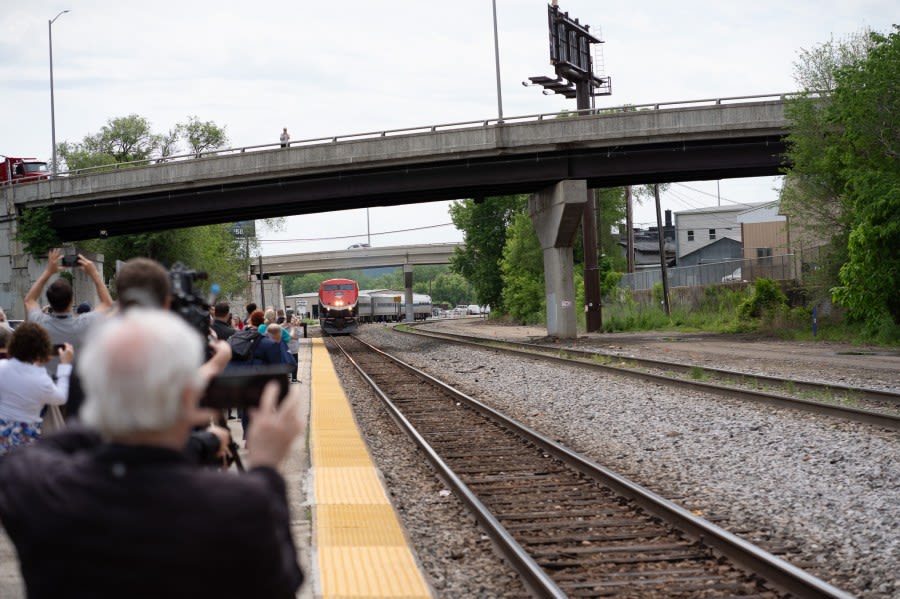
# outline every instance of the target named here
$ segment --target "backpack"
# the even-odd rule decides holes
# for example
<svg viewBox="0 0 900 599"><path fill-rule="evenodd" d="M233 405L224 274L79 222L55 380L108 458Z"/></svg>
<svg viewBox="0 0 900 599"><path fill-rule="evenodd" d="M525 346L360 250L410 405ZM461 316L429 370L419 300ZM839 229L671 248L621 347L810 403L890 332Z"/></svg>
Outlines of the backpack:
<svg viewBox="0 0 900 599"><path fill-rule="evenodd" d="M227 341L231 347L232 353L232 361L242 362L252 360L254 354L263 336L256 329L245 328L230 336Z"/></svg>

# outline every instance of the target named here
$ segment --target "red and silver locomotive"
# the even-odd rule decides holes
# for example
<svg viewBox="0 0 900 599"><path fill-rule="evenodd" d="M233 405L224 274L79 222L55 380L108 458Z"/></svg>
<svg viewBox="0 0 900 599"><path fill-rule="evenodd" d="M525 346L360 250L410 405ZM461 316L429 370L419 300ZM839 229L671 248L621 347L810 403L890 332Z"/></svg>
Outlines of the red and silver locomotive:
<svg viewBox="0 0 900 599"><path fill-rule="evenodd" d="M322 332L330 334L348 334L354 331L358 324L358 308L359 290L357 282L349 279L330 279L320 283L318 298L319 302L318 313Z"/></svg>

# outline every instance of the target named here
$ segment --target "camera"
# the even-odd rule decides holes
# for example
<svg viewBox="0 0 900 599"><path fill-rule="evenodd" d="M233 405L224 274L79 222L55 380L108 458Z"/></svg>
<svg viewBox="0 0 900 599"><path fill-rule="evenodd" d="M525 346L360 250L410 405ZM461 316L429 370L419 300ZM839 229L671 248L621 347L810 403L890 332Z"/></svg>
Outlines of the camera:
<svg viewBox="0 0 900 599"><path fill-rule="evenodd" d="M179 262L172 266L169 272L171 287L171 309L178 314L195 330L205 339L208 338L210 326L210 316L209 311L210 307L202 295L196 292L193 287L194 281L208 279L207 272L192 270Z"/></svg>
<svg viewBox="0 0 900 599"><path fill-rule="evenodd" d="M290 367L280 364L255 367L249 367L230 370L225 371L212 378L199 404L202 407L225 409L237 408L242 409L258 406L263 388L272 380L279 384L278 404L284 399L288 392Z"/></svg>
<svg viewBox="0 0 900 599"><path fill-rule="evenodd" d="M61 265L64 267L73 267L78 265L79 255L64 255L61 260Z"/></svg>

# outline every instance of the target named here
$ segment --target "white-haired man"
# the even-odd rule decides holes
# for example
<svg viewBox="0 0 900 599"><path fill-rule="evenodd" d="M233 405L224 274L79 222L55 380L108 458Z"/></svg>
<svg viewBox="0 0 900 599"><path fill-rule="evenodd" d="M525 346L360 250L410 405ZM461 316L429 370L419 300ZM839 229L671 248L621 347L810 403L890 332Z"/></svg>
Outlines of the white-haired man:
<svg viewBox="0 0 900 599"><path fill-rule="evenodd" d="M73 427L4 459L0 466L0 520L16 546L29 598L76 596L98 598L111 597L251 597L292 598L303 580L292 539L284 481L277 470L301 429L296 390L276 408L277 385L267 387L248 434L252 441L251 468L241 476L199 467L185 458L182 450L193 426L210 416L196 405L211 373L203 370L203 340L179 317L167 311L133 308L101 325L87 338L78 367L86 394L80 417L87 428Z"/></svg>

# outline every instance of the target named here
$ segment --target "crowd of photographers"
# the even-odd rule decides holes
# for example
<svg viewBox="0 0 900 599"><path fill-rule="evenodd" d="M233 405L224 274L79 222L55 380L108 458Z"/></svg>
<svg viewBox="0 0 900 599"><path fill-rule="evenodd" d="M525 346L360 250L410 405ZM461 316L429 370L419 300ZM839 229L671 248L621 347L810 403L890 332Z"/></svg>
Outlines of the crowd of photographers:
<svg viewBox="0 0 900 599"><path fill-rule="evenodd" d="M117 273L115 304L92 261L78 255L75 265L94 281L99 299L96 306L73 311L73 290L65 277L52 278L64 269L60 250L50 250L47 267L24 298L28 319L13 330L0 318L0 366L0 521L15 545L29 597L83 596L100 597L186 597L202 591L220 597L293 597L303 580L292 539L284 480L277 471L303 427L299 415L299 387L268 383L257 397L258 407L221 405L224 411L202 407L200 402L226 370L250 371L262 365L275 365L296 381L296 353L290 345L299 330L249 305L247 322L232 319L228 304L207 305L190 285L196 274L178 265L170 271L154 261L142 257L125 262ZM243 469L226 420L232 406L239 409L252 466L237 477L225 470L232 459ZM38 300L45 286L48 309L42 309ZM248 354L237 337L252 337ZM239 539L242 551L222 551ZM241 572L237 577L222 576L222 572Z"/></svg>

